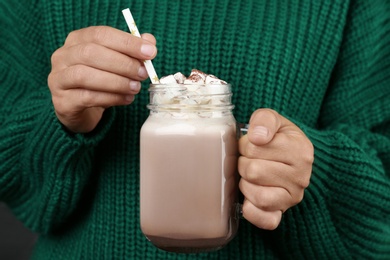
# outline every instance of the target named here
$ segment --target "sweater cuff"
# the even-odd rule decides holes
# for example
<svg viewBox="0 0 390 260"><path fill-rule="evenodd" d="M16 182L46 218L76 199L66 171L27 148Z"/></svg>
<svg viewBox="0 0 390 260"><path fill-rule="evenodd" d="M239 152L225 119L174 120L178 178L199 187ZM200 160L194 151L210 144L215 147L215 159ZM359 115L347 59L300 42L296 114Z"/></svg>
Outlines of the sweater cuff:
<svg viewBox="0 0 390 260"><path fill-rule="evenodd" d="M40 113L33 116L27 120L30 127L23 127L23 122L15 122L16 132L25 132L24 138L18 140L19 164L14 170L10 178L11 184L6 194L8 203L16 215L26 226L39 233L47 233L54 229L64 222L75 209L92 172L96 146L104 139L111 127L115 118L115 108L106 110L100 122L94 130L87 134L75 134L66 130L56 117L52 104L50 103L39 109Z"/></svg>
<svg viewBox="0 0 390 260"><path fill-rule="evenodd" d="M114 107L105 110L101 119L95 128L91 132L87 133L74 133L70 131L59 121L54 112L54 108L52 108L53 114L50 116L54 116L54 124L58 125L62 130L60 133L59 138L64 138L68 140L68 142L75 143L82 147L93 147L100 143L105 137L110 130L112 125L115 118L115 108Z"/></svg>

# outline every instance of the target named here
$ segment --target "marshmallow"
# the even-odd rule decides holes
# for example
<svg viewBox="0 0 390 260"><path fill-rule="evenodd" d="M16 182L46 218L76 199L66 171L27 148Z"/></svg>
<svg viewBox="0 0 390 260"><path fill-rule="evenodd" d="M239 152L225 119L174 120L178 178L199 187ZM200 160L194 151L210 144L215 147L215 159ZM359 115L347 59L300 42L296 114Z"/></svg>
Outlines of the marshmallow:
<svg viewBox="0 0 390 260"><path fill-rule="evenodd" d="M180 72L178 72L173 75L177 83L182 84L183 84L185 79L186 79L186 76Z"/></svg>
<svg viewBox="0 0 390 260"><path fill-rule="evenodd" d="M168 75L161 78L160 81L161 84L193 84L202 85L206 84L215 85L226 85L227 83L228 82L222 80L211 74L207 74L201 71L193 68L189 76L187 78L185 75L180 72L178 72L172 75Z"/></svg>
<svg viewBox="0 0 390 260"><path fill-rule="evenodd" d="M186 84L203 84L205 83L205 79L207 75L203 72L199 70L195 69L193 69L190 74L190 76L184 81L189 83Z"/></svg>
<svg viewBox="0 0 390 260"><path fill-rule="evenodd" d="M216 105L224 104L226 101L218 94L226 94L229 90L226 82L213 75L205 73L197 69L193 69L188 77L180 72L178 72L172 75L168 75L160 79L160 84L171 85L185 85L185 91L171 89L168 87L166 91L155 95L153 102L156 104L177 104L186 106L203 105L211 104ZM208 117L209 113L205 113L201 116Z"/></svg>
<svg viewBox="0 0 390 260"><path fill-rule="evenodd" d="M203 85L205 82L206 74L203 72L196 69L193 69L190 74L189 77L184 80L184 84L192 84Z"/></svg>
<svg viewBox="0 0 390 260"><path fill-rule="evenodd" d="M205 84L221 85L225 85L228 83L220 79L213 75L210 74L206 76L205 80Z"/></svg>
<svg viewBox="0 0 390 260"><path fill-rule="evenodd" d="M160 83L163 84L177 84L177 82L174 76L175 75L170 75L160 78Z"/></svg>

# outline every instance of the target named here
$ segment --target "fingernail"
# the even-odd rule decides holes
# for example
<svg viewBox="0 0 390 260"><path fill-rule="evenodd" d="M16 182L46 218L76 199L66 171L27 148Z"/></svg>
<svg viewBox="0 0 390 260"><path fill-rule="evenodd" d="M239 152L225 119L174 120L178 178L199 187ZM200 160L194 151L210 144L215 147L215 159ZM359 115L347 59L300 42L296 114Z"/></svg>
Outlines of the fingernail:
<svg viewBox="0 0 390 260"><path fill-rule="evenodd" d="M125 100L129 102L133 102L135 98L135 96L133 95L126 95L125 98Z"/></svg>
<svg viewBox="0 0 390 260"><path fill-rule="evenodd" d="M141 86L140 82L136 81L130 81L130 89L135 92L138 92L140 90Z"/></svg>
<svg viewBox="0 0 390 260"><path fill-rule="evenodd" d="M269 133L269 132L268 128L261 126L257 126L253 128L253 134L259 136L267 137Z"/></svg>
<svg viewBox="0 0 390 260"><path fill-rule="evenodd" d="M143 44L141 47L140 52L144 55L151 57L154 56L154 55L156 51L156 47L154 45L148 44Z"/></svg>
<svg viewBox="0 0 390 260"><path fill-rule="evenodd" d="M147 73L146 68L143 66L142 65L139 69L138 74L141 78L146 78L148 76Z"/></svg>

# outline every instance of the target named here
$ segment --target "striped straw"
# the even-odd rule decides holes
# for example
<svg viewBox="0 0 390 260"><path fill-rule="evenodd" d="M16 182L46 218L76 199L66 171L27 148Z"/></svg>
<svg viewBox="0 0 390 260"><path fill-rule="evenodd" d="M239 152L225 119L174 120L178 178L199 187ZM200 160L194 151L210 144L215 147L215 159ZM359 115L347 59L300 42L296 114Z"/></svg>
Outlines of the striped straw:
<svg viewBox="0 0 390 260"><path fill-rule="evenodd" d="M123 15L129 28L131 34L138 37L142 37L141 36L134 20L129 8L122 10ZM153 84L159 84L159 79L157 75L151 60L145 60L144 62L148 75L150 79Z"/></svg>

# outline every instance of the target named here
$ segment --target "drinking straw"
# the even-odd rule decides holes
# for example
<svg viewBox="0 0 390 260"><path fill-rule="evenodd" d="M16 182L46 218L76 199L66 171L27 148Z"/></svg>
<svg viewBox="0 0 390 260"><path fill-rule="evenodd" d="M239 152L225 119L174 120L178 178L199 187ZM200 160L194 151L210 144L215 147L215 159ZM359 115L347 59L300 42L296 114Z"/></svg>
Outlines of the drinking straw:
<svg viewBox="0 0 390 260"><path fill-rule="evenodd" d="M131 34L138 37L142 37L141 36L134 20L129 8L122 10L123 15L129 28ZM155 84L159 84L159 79L157 75L151 60L145 60L144 63L146 69L149 77L152 83Z"/></svg>

